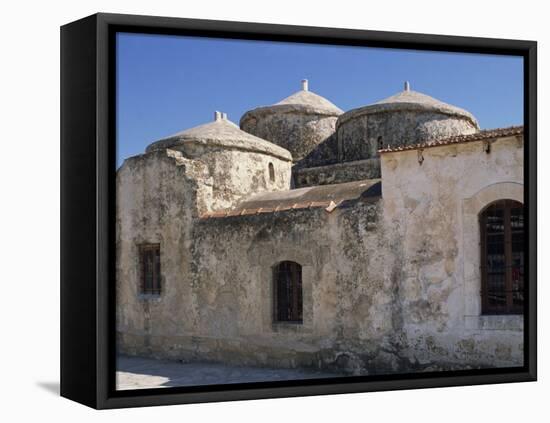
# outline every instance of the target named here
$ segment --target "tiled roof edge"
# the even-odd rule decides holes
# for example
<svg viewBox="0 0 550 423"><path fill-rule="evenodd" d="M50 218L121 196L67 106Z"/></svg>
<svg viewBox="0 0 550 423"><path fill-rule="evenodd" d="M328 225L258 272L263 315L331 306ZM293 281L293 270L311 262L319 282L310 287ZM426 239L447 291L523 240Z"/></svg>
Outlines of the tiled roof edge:
<svg viewBox="0 0 550 423"><path fill-rule="evenodd" d="M273 213L291 210L299 210L319 208L324 208L329 213L343 201L341 200L336 203L333 201L314 201L294 203L293 205L288 205L272 207L247 208L234 210L230 209L208 212L206 212L200 215L200 219L221 218L262 214L267 213Z"/></svg>
<svg viewBox="0 0 550 423"><path fill-rule="evenodd" d="M388 148L379 150L379 153L396 152L405 151L428 148L448 145L471 142L513 136L523 135L524 131L524 126L511 126L511 127L491 129L489 130L483 130L473 134L453 136L451 137L433 140L427 142L392 148Z"/></svg>

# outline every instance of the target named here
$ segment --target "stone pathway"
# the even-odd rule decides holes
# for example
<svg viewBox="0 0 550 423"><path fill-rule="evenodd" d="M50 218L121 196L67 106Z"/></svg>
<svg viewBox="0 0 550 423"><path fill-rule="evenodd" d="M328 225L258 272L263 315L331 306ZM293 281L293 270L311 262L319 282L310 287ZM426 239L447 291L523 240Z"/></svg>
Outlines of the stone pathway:
<svg viewBox="0 0 550 423"><path fill-rule="evenodd" d="M187 386L218 384L290 380L335 377L342 376L341 374L305 369L285 369L233 366L221 364L205 363L181 363L177 362L125 356L120 356L117 360L117 373L116 377L118 390Z"/></svg>

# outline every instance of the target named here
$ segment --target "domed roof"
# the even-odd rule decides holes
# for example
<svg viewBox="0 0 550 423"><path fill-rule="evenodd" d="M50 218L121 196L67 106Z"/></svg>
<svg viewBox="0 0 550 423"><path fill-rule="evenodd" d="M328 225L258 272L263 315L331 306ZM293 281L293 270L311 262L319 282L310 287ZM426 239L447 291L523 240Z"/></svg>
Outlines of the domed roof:
<svg viewBox="0 0 550 423"><path fill-rule="evenodd" d="M392 96L367 106L351 110L347 112L338 119L337 127L347 121L353 118L361 115L388 112L397 111L416 111L420 112L424 111L435 112L469 120L475 127L479 129L478 123L475 117L467 111L458 107L445 103L427 95L410 89L409 83L405 82L404 90Z"/></svg>
<svg viewBox="0 0 550 423"><path fill-rule="evenodd" d="M257 117L269 114L296 112L311 114L331 116L340 116L344 111L325 98L310 91L308 87L308 81L304 79L302 82L302 89L280 101L272 105L259 107L245 113L241 119L241 125L244 120L253 117Z"/></svg>
<svg viewBox="0 0 550 423"><path fill-rule="evenodd" d="M255 152L271 155L290 162L292 159L290 152L282 147L243 131L234 123L228 120L225 113L216 112L214 121L185 130L155 142L151 144L146 148L146 152L150 152L163 149L183 147L188 144L199 144L208 147L218 147Z"/></svg>

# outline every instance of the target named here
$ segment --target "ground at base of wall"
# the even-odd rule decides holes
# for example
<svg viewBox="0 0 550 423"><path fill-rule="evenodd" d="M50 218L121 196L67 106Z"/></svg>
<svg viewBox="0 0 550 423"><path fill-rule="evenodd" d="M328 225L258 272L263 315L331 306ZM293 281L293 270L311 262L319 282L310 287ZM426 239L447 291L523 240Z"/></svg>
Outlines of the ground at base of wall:
<svg viewBox="0 0 550 423"><path fill-rule="evenodd" d="M343 374L307 369L286 369L267 367L238 366L210 363L182 363L175 361L162 360L147 358L121 356L117 357L117 367L116 378L117 390L123 390L188 386L257 382L293 380L336 377L345 376Z"/></svg>

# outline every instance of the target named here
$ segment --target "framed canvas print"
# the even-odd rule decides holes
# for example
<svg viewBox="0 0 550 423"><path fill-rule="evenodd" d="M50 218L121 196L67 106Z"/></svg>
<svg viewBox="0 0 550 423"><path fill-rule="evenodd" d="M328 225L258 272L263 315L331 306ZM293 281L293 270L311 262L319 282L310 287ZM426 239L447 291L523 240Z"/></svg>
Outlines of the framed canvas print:
<svg viewBox="0 0 550 423"><path fill-rule="evenodd" d="M97 14L61 27L61 186L62 190L61 361L61 395L95 408L106 408L525 381L536 381L536 42L106 14Z"/></svg>

